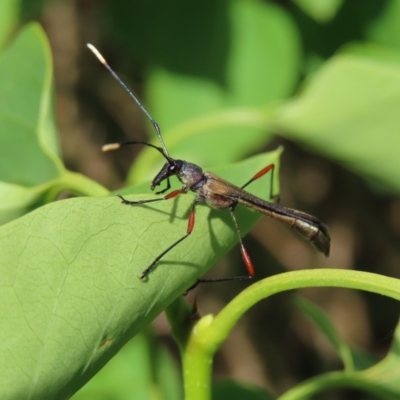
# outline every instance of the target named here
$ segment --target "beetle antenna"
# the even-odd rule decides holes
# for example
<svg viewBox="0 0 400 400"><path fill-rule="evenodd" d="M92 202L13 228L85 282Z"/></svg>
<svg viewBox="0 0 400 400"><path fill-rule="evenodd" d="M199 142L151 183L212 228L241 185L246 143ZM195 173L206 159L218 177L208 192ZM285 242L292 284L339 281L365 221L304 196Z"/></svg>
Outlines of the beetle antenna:
<svg viewBox="0 0 400 400"><path fill-rule="evenodd" d="M87 42L87 47L91 50L98 59L107 69L111 74L126 91L130 95L145 114L151 122L157 134L162 146L166 156L169 157L169 154L166 147L161 134L161 131L159 126L142 104L122 80L116 73L109 65L105 59L97 49L91 44Z"/></svg>
<svg viewBox="0 0 400 400"><path fill-rule="evenodd" d="M138 144L142 144L153 148L159 151L170 164L173 160L167 155L166 155L163 148L159 147L147 142L141 141L126 141L128 142L116 143L112 143L106 144L102 146L102 151L105 152L116 150L117 150L124 146Z"/></svg>

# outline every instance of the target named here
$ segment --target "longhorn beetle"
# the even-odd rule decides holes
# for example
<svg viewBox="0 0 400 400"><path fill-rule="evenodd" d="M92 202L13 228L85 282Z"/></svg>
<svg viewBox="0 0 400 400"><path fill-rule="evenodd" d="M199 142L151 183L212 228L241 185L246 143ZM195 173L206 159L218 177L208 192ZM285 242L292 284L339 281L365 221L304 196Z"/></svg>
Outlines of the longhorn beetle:
<svg viewBox="0 0 400 400"><path fill-rule="evenodd" d="M195 206L201 202L206 202L211 208L219 210L229 209L238 235L242 257L249 275L210 280L200 279L196 284L200 282L235 280L252 278L255 274L253 265L249 255L244 245L235 215L236 205L241 204L268 216L277 219L292 228L313 244L317 250L328 256L330 249L330 237L327 227L316 218L305 213L265 201L251 194L244 190L249 184L270 172L271 176L271 195L274 164L269 165L257 173L242 187L238 187L210 172L203 171L199 166L186 161L173 159L169 154L163 140L159 126L137 98L109 65L104 58L94 46L88 43L88 47L119 83L129 94L151 122L156 132L162 147L141 141L131 141L104 145L102 149L105 152L118 149L127 145L142 144L156 149L167 161L153 180L150 187L152 191L165 180L168 186L155 194L163 194L171 188L170 177L176 176L183 185L181 189L175 190L159 198L146 200L132 201L126 200L123 196L118 195L123 204L136 205L172 199L191 190L198 194L191 208L186 234L163 251L142 273L140 278L144 279L150 272L161 258L190 235L193 230L195 222Z"/></svg>

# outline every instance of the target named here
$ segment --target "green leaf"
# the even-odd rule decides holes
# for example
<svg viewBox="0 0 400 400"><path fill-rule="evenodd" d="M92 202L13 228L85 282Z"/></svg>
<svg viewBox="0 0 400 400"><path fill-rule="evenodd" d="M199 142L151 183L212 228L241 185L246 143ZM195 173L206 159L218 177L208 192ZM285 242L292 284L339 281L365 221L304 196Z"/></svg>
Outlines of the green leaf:
<svg viewBox="0 0 400 400"><path fill-rule="evenodd" d="M20 34L11 46L5 51L0 60L0 91L2 95L0 99L0 224L9 221L40 205L53 200L64 190L80 194L105 195L108 191L89 179L66 170L59 157L58 137L56 132L54 110L52 95L52 68L50 48L42 28L37 24L29 24Z"/></svg>
<svg viewBox="0 0 400 400"><path fill-rule="evenodd" d="M389 47L380 45L375 43L356 42L345 46L341 49L341 54L349 54L360 58L362 57L371 60L379 61L387 65L391 64L398 67L400 63L400 52Z"/></svg>
<svg viewBox="0 0 400 400"><path fill-rule="evenodd" d="M374 365L378 362L380 358L376 355L362 349L353 347L351 350L352 352L352 356L354 364L355 370L364 370Z"/></svg>
<svg viewBox="0 0 400 400"><path fill-rule="evenodd" d="M182 386L179 375L178 367L166 348L155 340L150 334L140 333L134 338L95 376L78 392L71 399L76 400L107 400L111 398L122 400L129 400L133 398L144 400L155 400L159 399L172 400L183 399Z"/></svg>
<svg viewBox="0 0 400 400"><path fill-rule="evenodd" d="M313 322L326 337L338 353L344 365L347 372L353 371L354 367L351 350L347 344L343 341L332 323L320 308L300 296L294 296L293 299L294 303L299 309L305 315Z"/></svg>
<svg viewBox="0 0 400 400"><path fill-rule="evenodd" d="M161 68L155 70L150 74L148 82L149 99L153 113L160 125L167 130L188 119L201 116L223 108L260 106L272 101L284 98L291 94L297 81L300 61L300 45L297 30L292 20L281 8L272 4L255 1L242 2L237 0L229 2L228 16L230 21L229 40L229 47L216 49L226 55L224 74L224 81L218 80L218 75L212 79L202 79L197 76L180 75Z"/></svg>
<svg viewBox="0 0 400 400"><path fill-rule="evenodd" d="M382 9L379 13L371 22L366 30L366 37L372 42L381 44L392 47L400 51L400 3L396 0L387 0L383 5Z"/></svg>
<svg viewBox="0 0 400 400"><path fill-rule="evenodd" d="M168 150L174 157L188 160L204 167L217 163L229 163L242 158L262 147L271 137L268 131L268 120L261 126L259 115L251 119L246 115L247 124L241 118L247 111L285 98L292 93L298 79L300 59L300 44L297 29L290 17L282 8L270 3L255 1L235 1L228 2L226 14L221 20L228 19L228 28L219 21L214 23L215 35L219 40L213 40L209 47L215 52L203 55L214 61L224 56L223 70L214 70L214 76L199 76L194 65L185 72L162 66L154 67L147 81L148 102L151 112L163 131ZM144 149L130 173L128 181L132 183L145 179L142 171L149 171L155 156L151 155L154 150ZM188 128L188 134L184 136L180 134L184 126ZM194 40L199 37L203 40L202 35L196 31ZM193 17L197 18L196 11L198 7L194 5ZM227 113L233 114L230 122L226 117ZM196 123L200 126L196 129L192 128ZM190 44L191 48L196 46L196 42ZM181 51L176 58L182 58ZM208 32L210 25L205 25ZM206 65L210 60L203 60Z"/></svg>
<svg viewBox="0 0 400 400"><path fill-rule="evenodd" d="M228 211L212 211L205 204L196 207L196 224L192 235L167 255L150 274L146 282L139 279L140 274L158 255L186 232L188 213L194 198L193 194L186 194L173 201L160 202L148 206L130 207L122 205L116 197L68 199L46 205L23 217L0 227L0 265L2 279L0 283L0 370L2 381L0 398L65 398L72 394L85 383L130 339L219 260L238 240ZM281 149L274 152L260 155L234 165L212 169L216 173L240 185L268 164L277 164ZM237 215L241 230L245 234L261 215L238 205ZM259 179L248 189L265 199L269 194L269 179ZM134 199L152 198L152 194L134 196Z"/></svg>
<svg viewBox="0 0 400 400"><path fill-rule="evenodd" d="M395 192L400 192L400 181L399 177L400 163L398 152L400 145L400 136L397 131L400 124L400 69L393 64L351 55L339 55L332 58L318 73L311 77L303 92L292 101L283 106L276 122L277 128L283 131L285 135L333 159L366 178L374 178Z"/></svg>
<svg viewBox="0 0 400 400"><path fill-rule="evenodd" d="M294 0L295 3L306 13L311 17L320 22L326 22L334 18L341 6L344 0L326 0L322 1L318 0Z"/></svg>
<svg viewBox="0 0 400 400"><path fill-rule="evenodd" d="M377 357L365 351L356 348L352 348L343 341L333 324L321 309L305 299L305 298L295 295L293 298L295 304L314 324L326 337L336 350L344 365L345 372L351 372L355 370L360 370L368 368L378 362Z"/></svg>
<svg viewBox="0 0 400 400"><path fill-rule="evenodd" d="M2 0L0 3L0 49L8 38L12 30L18 23L19 1L13 0Z"/></svg>
<svg viewBox="0 0 400 400"><path fill-rule="evenodd" d="M50 134L43 135L42 129L47 125L45 122L50 104L51 76L52 72L50 52L47 41L39 25L32 24L21 32L15 41L3 54L0 64L0 88L2 95L0 101L0 145L2 157L0 159L0 179L5 182L29 186L33 186L42 184L57 177L61 171L60 161L55 161L54 146L50 151L50 146L42 138L49 138ZM51 141L55 141L54 136Z"/></svg>

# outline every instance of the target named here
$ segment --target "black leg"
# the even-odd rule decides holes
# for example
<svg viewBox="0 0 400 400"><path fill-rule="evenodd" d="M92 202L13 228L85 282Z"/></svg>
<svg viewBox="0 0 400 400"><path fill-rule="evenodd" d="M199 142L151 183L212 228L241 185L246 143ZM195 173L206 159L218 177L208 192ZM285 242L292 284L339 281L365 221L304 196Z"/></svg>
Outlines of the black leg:
<svg viewBox="0 0 400 400"><path fill-rule="evenodd" d="M195 219L195 206L199 201L196 197L196 199L191 208L188 224L187 233L182 237L170 246L158 256L157 256L151 264L142 272L140 279L144 279L154 267L160 259L181 242L189 236L192 232L194 227Z"/></svg>
<svg viewBox="0 0 400 400"><path fill-rule="evenodd" d="M137 205L166 200L172 199L182 193L186 193L182 190L175 190L163 197L159 198L146 200L132 201L126 200L122 195L118 194L117 195L121 200L123 204L132 205Z"/></svg>
<svg viewBox="0 0 400 400"><path fill-rule="evenodd" d="M162 194L169 190L171 188L170 179L168 176L167 181L167 187L164 189L160 191L154 193L157 195Z"/></svg>

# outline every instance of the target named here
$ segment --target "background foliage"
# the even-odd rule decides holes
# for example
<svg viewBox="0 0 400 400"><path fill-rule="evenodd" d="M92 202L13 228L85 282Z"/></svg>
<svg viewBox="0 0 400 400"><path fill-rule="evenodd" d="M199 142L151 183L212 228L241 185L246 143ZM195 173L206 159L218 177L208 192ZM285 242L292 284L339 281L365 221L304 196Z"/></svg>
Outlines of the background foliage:
<svg viewBox="0 0 400 400"><path fill-rule="evenodd" d="M62 0L23 1L3 0L0 5L0 150L0 223L15 220L1 228L3 281L2 303L11 306L13 296L30 299L21 311L40 326L52 312L51 307L38 308L29 285L12 286L14 280L27 283L37 270L30 263L40 245L33 241L29 247L23 235L11 235L12 230L44 221L37 216L57 215L50 225L40 225L47 239L53 238L50 226L64 227L73 240L77 231L85 239L104 230L109 252L123 240L126 256L135 230L130 223L128 234L108 229L116 219L123 226L132 214L113 198L69 200L71 214L79 209L93 224L88 232L82 231L85 219L79 214L65 226L58 201L20 219L15 219L66 194L101 196L120 187L149 181L160 166L160 157L149 149L132 148L107 156L98 151L103 143L129 139L154 140L154 134L141 112L85 48L85 42L93 42L145 103L162 128L169 151L174 157L187 159L205 167L231 163L283 145L281 172L281 204L309 212L328 224L332 235L332 255L326 260L274 221L262 220L245 240L257 270L256 280L286 270L320 267L362 270L399 278L400 192L399 166L400 46L400 4L395 0L374 0L361 4L351 1L327 0L190 2ZM348 342L357 363L368 367L387 353L398 318L398 303L385 297L340 289L305 289L301 293L326 311L334 328L327 333L323 315L285 293L255 306L240 323L219 353L215 363L215 376L234 378L278 395L315 374L348 367ZM175 361L156 337L173 350L162 316L145 332L131 342L75 398L132 398L132 386L144 398L180 398L180 385ZM157 230L148 231L140 258L149 259L146 248L155 253L185 228L184 214L190 203L190 198L178 202L174 227L170 228L170 204L162 208L166 235L154 244ZM197 294L201 314L214 312L249 284L238 282L198 287ZM172 272L160 269L159 284L172 276L166 303L183 291L196 276L173 265ZM240 275L244 269L238 249L220 261L209 277ZM205 245L181 250L180 259L186 257L201 266L203 256L209 268L223 253ZM241 183L269 161L268 154L251 165L235 167L226 173L233 182ZM221 248L232 247L235 239L226 219L211 218ZM27 268L17 274L8 263L18 245L30 251L24 254ZM371 398L362 392L331 390L320 398ZM122 280L113 267L102 283L117 287ZM209 230L206 209L199 212L199 236ZM245 232L256 219L252 214L241 214ZM113 207L111 214L93 220L93 214L101 208ZM398 389L390 384L378 394L390 398ZM144 213L142 230L160 216ZM214 389L217 397L231 389L232 385L224 383ZM31 19L41 22L45 35L37 26L21 30ZM130 193L148 193L147 185L125 190ZM98 306L100 310L116 303L112 296ZM122 256L112 253L115 265L125 264ZM67 283L79 293L80 274L78 279ZM235 393L252 390L235 382ZM56 102L52 100L53 58ZM90 314L81 313L79 323L91 320ZM149 320L162 309L161 305L148 314ZM7 338L19 338L19 333L10 335L2 325ZM268 398L256 389L253 398ZM309 316L319 328L315 329L303 315ZM399 365L392 356L386 364ZM50 271L59 271L49 260ZM132 333L129 320L124 327Z"/></svg>

